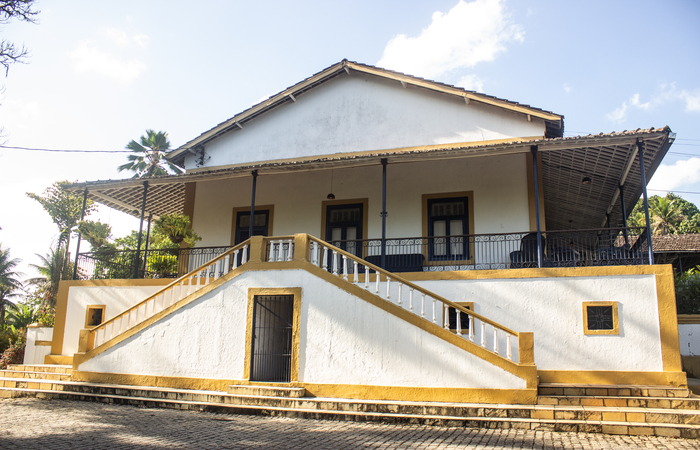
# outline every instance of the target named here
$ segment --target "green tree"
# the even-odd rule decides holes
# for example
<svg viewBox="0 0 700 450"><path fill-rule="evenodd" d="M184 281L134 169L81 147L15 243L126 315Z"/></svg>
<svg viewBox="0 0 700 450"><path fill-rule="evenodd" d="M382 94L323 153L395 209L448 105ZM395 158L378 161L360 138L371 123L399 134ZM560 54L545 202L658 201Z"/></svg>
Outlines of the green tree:
<svg viewBox="0 0 700 450"><path fill-rule="evenodd" d="M673 193L668 193L665 197L653 196L649 197L649 210L651 222L651 226L653 234L661 235L668 234L675 234L700 233L700 211L697 206L690 202ZM643 207L643 198L635 206L628 219L628 225L632 227L646 227L646 222Z"/></svg>
<svg viewBox="0 0 700 450"><path fill-rule="evenodd" d="M27 284L36 286L35 296L41 298L42 303L52 308L56 305L58 289L60 280L67 279L71 276L71 264L64 264L65 259L64 255L65 249L55 249L51 248L45 256L35 254L40 260L40 264L29 264L29 266L35 269L41 276L27 280Z"/></svg>
<svg viewBox="0 0 700 450"><path fill-rule="evenodd" d="M166 132L156 132L152 130L146 130L146 135L140 137L141 144L133 140L125 147L133 152L128 157L129 162L118 167L118 171L129 170L135 172L134 178L141 178L157 176L168 175L172 173L179 174L183 173L182 169L169 161L165 157L170 147L170 143Z"/></svg>
<svg viewBox="0 0 700 450"><path fill-rule="evenodd" d="M37 321L38 317L37 311L30 305L22 303L14 304L13 307L8 309L7 324L18 330L27 328L27 326Z"/></svg>
<svg viewBox="0 0 700 450"><path fill-rule="evenodd" d="M0 25L4 25L9 23L14 19L31 23L36 23L36 17L39 12L32 10L34 0L2 0L0 3ZM10 65L17 63L23 63L29 54L28 50L23 46L17 47L13 42L2 39L0 42L0 63L5 69L6 77L9 70Z"/></svg>
<svg viewBox="0 0 700 450"><path fill-rule="evenodd" d="M5 317L6 309L14 304L8 299L17 295L13 292L22 288L22 283L19 279L23 274L15 270L21 260L11 258L10 249L4 249L0 243L0 331L5 327Z"/></svg>

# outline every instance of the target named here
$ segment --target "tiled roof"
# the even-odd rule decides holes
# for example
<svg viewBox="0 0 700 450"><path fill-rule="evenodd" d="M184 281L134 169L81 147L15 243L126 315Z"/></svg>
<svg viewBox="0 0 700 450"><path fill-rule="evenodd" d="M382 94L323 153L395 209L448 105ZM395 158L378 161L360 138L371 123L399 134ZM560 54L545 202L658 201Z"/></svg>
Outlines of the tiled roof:
<svg viewBox="0 0 700 450"><path fill-rule="evenodd" d="M652 238L654 253L669 252L700 252L700 234L675 234L673 235L654 235Z"/></svg>

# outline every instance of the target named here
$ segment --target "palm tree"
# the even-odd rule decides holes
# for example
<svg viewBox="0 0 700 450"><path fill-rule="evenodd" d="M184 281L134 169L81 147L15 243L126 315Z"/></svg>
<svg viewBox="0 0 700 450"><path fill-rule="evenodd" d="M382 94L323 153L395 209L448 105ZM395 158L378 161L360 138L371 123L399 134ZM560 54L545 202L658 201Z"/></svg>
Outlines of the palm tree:
<svg viewBox="0 0 700 450"><path fill-rule="evenodd" d="M22 288L22 283L19 279L23 274L14 270L21 260L10 258L10 249L3 249L0 243L0 329L4 328L5 316L5 312L7 307L14 304L9 301L9 297L15 296L14 291Z"/></svg>
<svg viewBox="0 0 700 450"><path fill-rule="evenodd" d="M29 324L35 323L38 319L38 315L34 308L26 304L16 304L8 310L8 324L16 329L26 328Z"/></svg>
<svg viewBox="0 0 700 450"><path fill-rule="evenodd" d="M37 254L36 255L40 260L40 264L30 264L28 265L38 271L41 276L27 280L28 284L37 286L37 292L41 297L43 303L51 307L55 307L57 299L58 286L61 279L69 279L71 271L71 264L64 264L64 248L56 249L50 248L49 252L44 256Z"/></svg>
<svg viewBox="0 0 700 450"><path fill-rule="evenodd" d="M170 171L179 174L183 173L182 169L164 158L170 146L167 133L161 131L156 133L152 130L146 130L146 135L140 137L140 144L133 140L125 147L133 152L128 157L129 162L118 167L118 171L130 170L136 173L133 178L141 178L165 175L169 175Z"/></svg>
<svg viewBox="0 0 700 450"><path fill-rule="evenodd" d="M676 201L668 198L658 197L655 201L650 203L650 211L652 231L654 235L661 235L674 234L678 231L678 226L686 219Z"/></svg>

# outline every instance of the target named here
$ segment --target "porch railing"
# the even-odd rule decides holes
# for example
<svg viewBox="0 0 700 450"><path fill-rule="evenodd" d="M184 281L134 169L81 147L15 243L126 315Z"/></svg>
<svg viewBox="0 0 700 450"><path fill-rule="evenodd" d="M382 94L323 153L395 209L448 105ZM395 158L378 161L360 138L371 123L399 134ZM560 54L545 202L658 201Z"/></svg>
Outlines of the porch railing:
<svg viewBox="0 0 700 450"><path fill-rule="evenodd" d="M138 278L177 278L219 256L232 247L229 246L186 248L176 249L152 249L138 252L134 250L108 251L100 251L78 254L78 272L81 278L94 279L129 279L134 277L136 267L138 267Z"/></svg>
<svg viewBox="0 0 700 450"><path fill-rule="evenodd" d="M331 244L390 272L400 272L501 269L538 267L537 232L521 232L517 233L483 234L385 239L384 264L381 255L382 239L331 241ZM542 232L542 267L562 267L648 264L648 247L644 228L609 228Z"/></svg>

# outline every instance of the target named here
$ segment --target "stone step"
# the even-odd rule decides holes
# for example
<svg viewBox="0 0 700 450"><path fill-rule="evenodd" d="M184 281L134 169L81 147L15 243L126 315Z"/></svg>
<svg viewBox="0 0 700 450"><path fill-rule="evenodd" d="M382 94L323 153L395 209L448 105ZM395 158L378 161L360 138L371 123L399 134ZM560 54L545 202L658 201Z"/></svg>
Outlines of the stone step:
<svg viewBox="0 0 700 450"><path fill-rule="evenodd" d="M274 397L297 398L301 398L305 396L306 392L305 388L289 387L282 387L267 385L231 385L227 387L227 393L239 395L258 396Z"/></svg>
<svg viewBox="0 0 700 450"><path fill-rule="evenodd" d="M11 370L0 370L0 377L5 378L39 379L52 380L57 380L68 381L71 379L71 375L66 373L46 372L23 371Z"/></svg>
<svg viewBox="0 0 700 450"><path fill-rule="evenodd" d="M661 409L677 409L700 410L700 397L695 396L687 398L661 397L617 397L569 396L538 396L538 405L563 406L602 407L652 408Z"/></svg>
<svg viewBox="0 0 700 450"><path fill-rule="evenodd" d="M195 391L189 394L181 390L157 390L122 387L117 388L126 391L155 393L169 391L177 397L192 397L188 399L157 398L136 396L36 389L16 389L0 388L0 397L19 397L32 396L42 398L79 400L153 407L185 409L235 414L255 414L303 418L383 422L388 423L462 427L528 429L533 430L638 435L672 436L687 438L700 438L700 425L692 424L683 424L571 419L564 418L510 417L506 415L480 416L439 415L423 413L369 412L353 410L333 410L271 406L263 407L245 404L234 404L229 402L209 401L216 398L245 399L247 396L237 396L209 391ZM315 400L317 405L323 402L334 403L359 403L352 400L324 399L302 399L308 402ZM497 405L479 405L486 408L498 410ZM502 405L515 410L519 409L519 405ZM388 404L399 404L412 402L376 402ZM523 405L537 410L542 407ZM208 400L194 400L194 398L208 398ZM301 399L285 399L289 401L300 401Z"/></svg>
<svg viewBox="0 0 700 450"><path fill-rule="evenodd" d="M16 364L8 365L8 370L24 372L46 372L59 373L72 374L72 365L50 364L38 364L32 365Z"/></svg>
<svg viewBox="0 0 700 450"><path fill-rule="evenodd" d="M686 398L691 395L690 390L686 388L662 386L642 386L620 385L577 385L550 383L540 383L538 390L539 396L570 396L583 397L587 396L596 397L652 397L659 398L663 397L682 398Z"/></svg>

